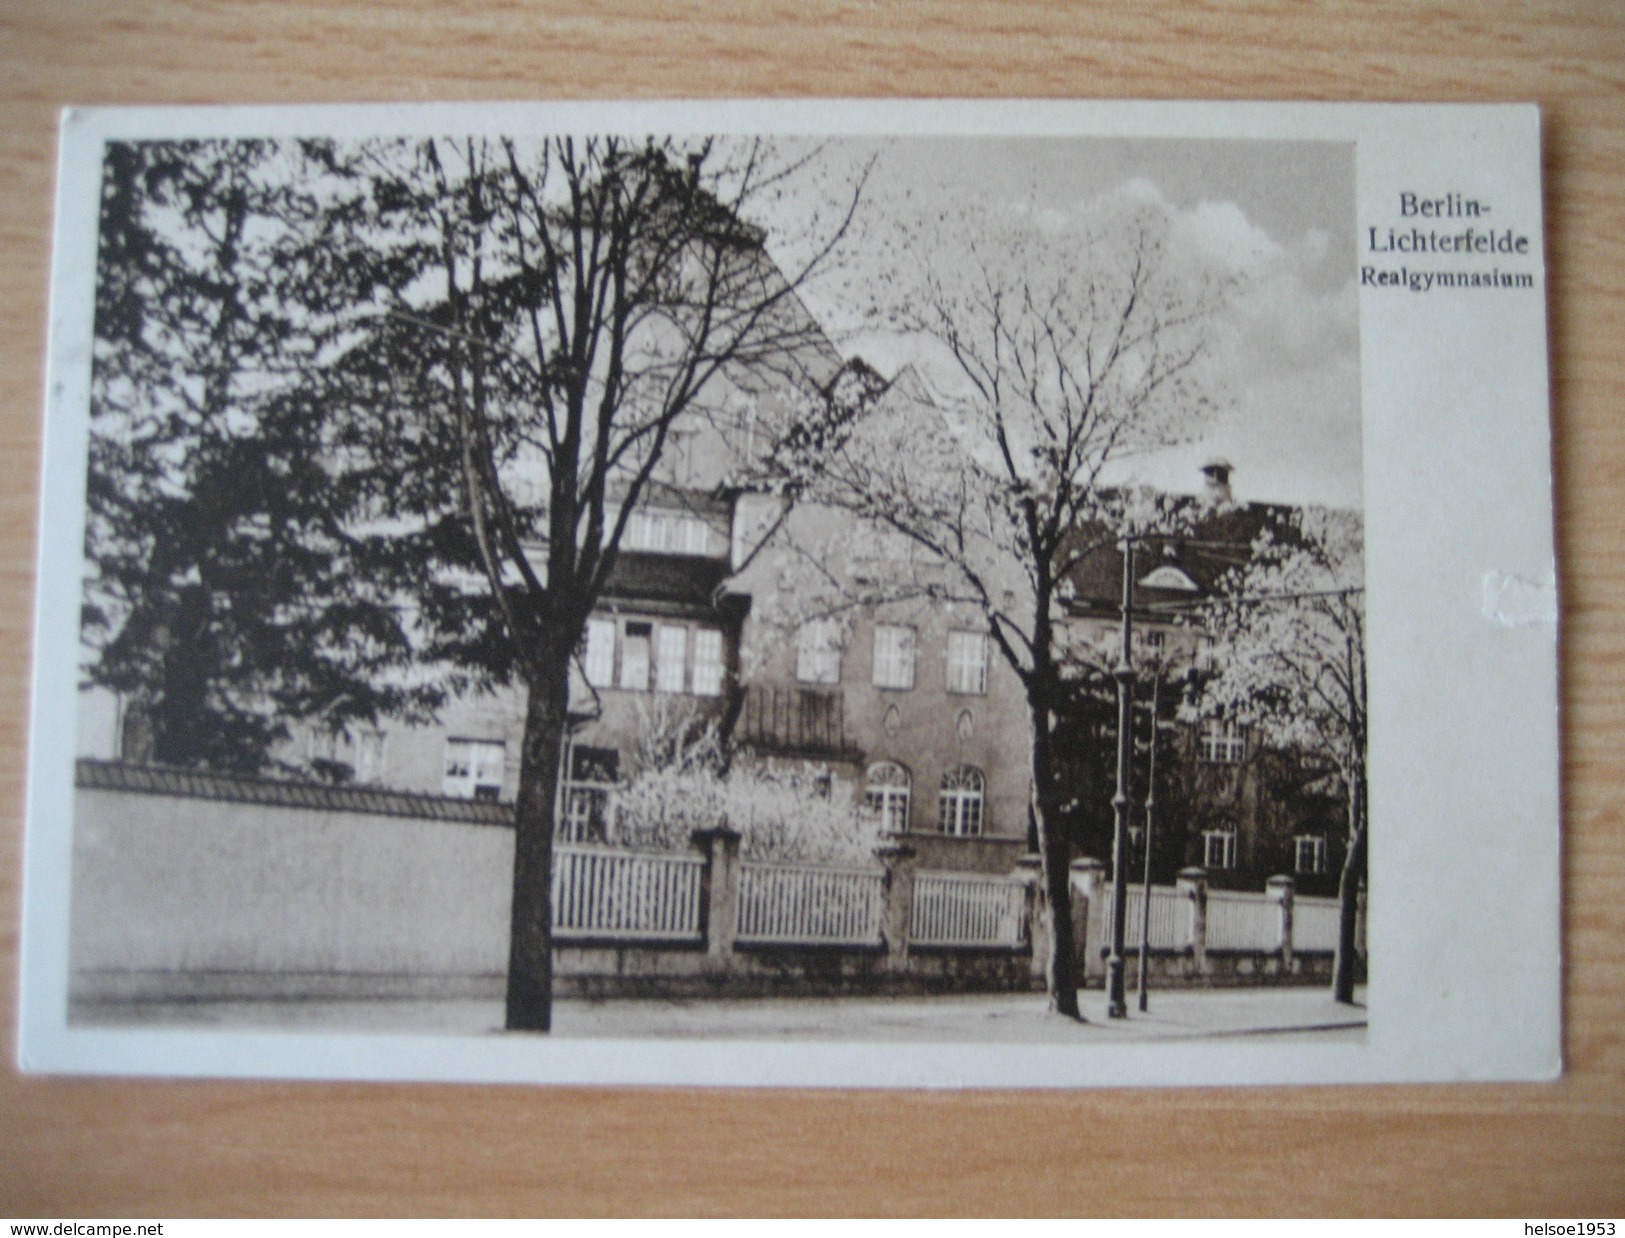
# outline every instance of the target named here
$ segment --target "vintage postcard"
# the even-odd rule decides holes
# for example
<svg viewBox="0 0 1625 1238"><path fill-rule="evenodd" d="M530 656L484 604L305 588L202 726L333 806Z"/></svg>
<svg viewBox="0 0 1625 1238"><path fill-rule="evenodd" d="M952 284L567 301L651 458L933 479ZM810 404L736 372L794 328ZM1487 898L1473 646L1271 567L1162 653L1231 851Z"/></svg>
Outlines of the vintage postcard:
<svg viewBox="0 0 1625 1238"><path fill-rule="evenodd" d="M600 1083L975 1087L1549 1078L1560 1070L1560 903L1556 656L1539 115L1533 107L753 101L746 102L72 111L62 121L27 826L20 1058L28 1071Z"/></svg>

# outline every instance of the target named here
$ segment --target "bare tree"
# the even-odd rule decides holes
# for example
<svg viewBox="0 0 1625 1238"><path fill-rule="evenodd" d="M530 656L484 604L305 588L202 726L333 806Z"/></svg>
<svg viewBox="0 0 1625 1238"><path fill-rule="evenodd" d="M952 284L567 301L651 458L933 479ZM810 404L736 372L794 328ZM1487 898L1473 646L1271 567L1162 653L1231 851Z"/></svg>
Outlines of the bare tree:
<svg viewBox="0 0 1625 1238"><path fill-rule="evenodd" d="M816 417L819 375L839 366L796 291L824 263L852 220L860 185L834 211L810 258L786 272L767 255L763 230L748 221L754 204L799 171L764 144L601 137L539 141L441 140L367 147L348 160L345 173L360 184L357 267L371 278L344 367L355 410L353 439L391 478L377 517L400 524L403 550L425 566L419 586L426 655L451 660L479 682L517 681L527 695L518 792L507 1027L546 1031L551 1023L551 870L560 757L568 723L570 668L590 614L615 567L623 536L680 424L716 410L725 385L788 388L800 394L786 402Z"/></svg>
<svg viewBox="0 0 1625 1238"><path fill-rule="evenodd" d="M1215 674L1203 687L1199 709L1256 728L1266 743L1316 755L1332 763L1344 783L1348 813L1348 842L1339 884L1339 938L1333 978L1333 997L1343 1003L1353 1002L1358 897L1366 876L1367 830L1366 760L1367 720L1364 595L1363 522L1357 512L1302 508L1279 534L1267 530L1255 543L1249 564L1230 573L1223 583L1223 595L1206 613L1207 630L1214 639Z"/></svg>
<svg viewBox="0 0 1625 1238"><path fill-rule="evenodd" d="M937 375L934 391L903 380L836 444L811 495L912 548L906 566L856 600L869 605L913 594L975 608L997 650L1021 683L1031 724L1032 801L1053 934L1047 982L1053 1010L1077 1018L1076 965L1069 900L1069 844L1060 825L1063 796L1053 738L1065 695L1062 584L1098 544L1080 530L1124 527L1133 517L1121 491L1107 485L1106 467L1133 454L1180 441L1199 430L1213 404L1208 356L1227 290L1222 282L1182 267L1171 255L1166 212L1109 203L1068 226L1052 226L1013 213L968 215L932 230L929 247L909 250L912 268L884 281L896 293L886 321L923 341Z"/></svg>

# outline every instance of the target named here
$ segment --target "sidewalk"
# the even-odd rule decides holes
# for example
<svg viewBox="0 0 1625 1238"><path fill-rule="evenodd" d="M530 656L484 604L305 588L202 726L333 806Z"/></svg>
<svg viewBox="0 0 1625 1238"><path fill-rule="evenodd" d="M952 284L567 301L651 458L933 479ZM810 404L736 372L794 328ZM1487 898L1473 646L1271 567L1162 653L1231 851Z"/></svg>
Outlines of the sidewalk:
<svg viewBox="0 0 1625 1238"><path fill-rule="evenodd" d="M1050 1015L1042 994L953 995L932 997L727 1000L565 1000L555 1003L555 1037L783 1039L918 1042L1116 1043L1155 1040L1247 1036L1325 1042L1363 1039L1366 1020L1363 989L1355 1006L1336 1005L1320 987L1151 991L1148 1014L1139 1013L1136 992L1128 993L1129 1018L1109 1021L1099 989L1080 993L1083 1024ZM105 1003L74 1010L73 1023L84 1026L240 1030L273 1028L294 1031L476 1035L500 1033L503 1013L499 1000L427 1000Z"/></svg>

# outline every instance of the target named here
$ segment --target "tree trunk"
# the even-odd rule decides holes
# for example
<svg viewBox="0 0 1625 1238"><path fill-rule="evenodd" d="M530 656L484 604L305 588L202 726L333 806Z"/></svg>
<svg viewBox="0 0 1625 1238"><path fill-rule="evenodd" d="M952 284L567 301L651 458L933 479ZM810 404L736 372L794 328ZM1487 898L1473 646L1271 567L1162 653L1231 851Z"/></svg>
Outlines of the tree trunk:
<svg viewBox="0 0 1625 1238"><path fill-rule="evenodd" d="M1366 874L1367 840L1362 779L1353 776L1349 779L1350 813L1350 836L1347 856L1340 876L1338 945L1334 962L1332 984L1334 1000L1340 1003L1353 1004L1357 960L1356 941L1359 895Z"/></svg>
<svg viewBox="0 0 1625 1238"><path fill-rule="evenodd" d="M506 1029L548 1032L552 1013L552 894L553 846L561 759L568 720L568 657L543 657L527 690L526 722L521 751L520 779L515 812L515 846L510 944L506 1000Z"/></svg>
<svg viewBox="0 0 1625 1238"><path fill-rule="evenodd" d="M153 630L162 677L146 717L151 729L151 758L159 764L187 767L211 764L209 739L216 721L209 708L206 668L215 665L201 650L209 620L207 596L200 585L184 586L168 607L163 621Z"/></svg>
<svg viewBox="0 0 1625 1238"><path fill-rule="evenodd" d="M1044 889L1050 910L1051 941L1046 976L1051 1011L1076 1019L1080 1017L1077 992L1077 962L1072 915L1070 877L1070 848L1060 828L1060 804L1048 707L1034 702L1030 709L1034 734L1032 754L1033 810L1041 860Z"/></svg>

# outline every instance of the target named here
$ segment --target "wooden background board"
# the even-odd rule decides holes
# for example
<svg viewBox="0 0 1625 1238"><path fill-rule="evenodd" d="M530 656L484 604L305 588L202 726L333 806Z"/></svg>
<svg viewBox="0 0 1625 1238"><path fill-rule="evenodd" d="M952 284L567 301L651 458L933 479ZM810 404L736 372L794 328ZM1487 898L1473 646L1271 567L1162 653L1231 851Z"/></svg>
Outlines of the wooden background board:
<svg viewBox="0 0 1625 1238"><path fill-rule="evenodd" d="M979 1094L736 1092L74 1080L18 1077L12 1031L0 1085L0 1214L18 1217L382 1214L1142 1214L1489 1214L1553 1217L1625 1215L1625 613L1625 320L1625 5L1602 3L1122 3L1100 11L1030 0L589 3L238 2L7 0L0 11L0 517L0 924L9 975L15 976L35 516L56 113L63 104L290 102L808 94L1534 101L1543 105L1558 520L1563 597L1567 1077L1553 1085ZM15 982L0 1020L14 1028Z"/></svg>

